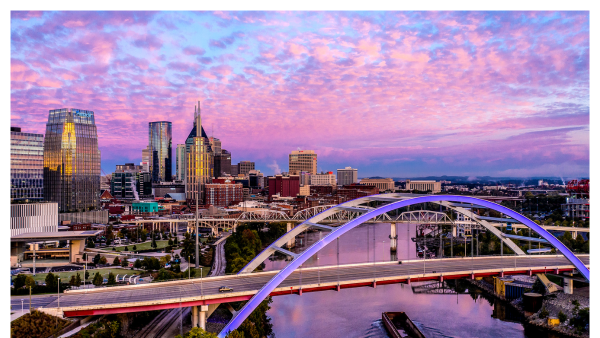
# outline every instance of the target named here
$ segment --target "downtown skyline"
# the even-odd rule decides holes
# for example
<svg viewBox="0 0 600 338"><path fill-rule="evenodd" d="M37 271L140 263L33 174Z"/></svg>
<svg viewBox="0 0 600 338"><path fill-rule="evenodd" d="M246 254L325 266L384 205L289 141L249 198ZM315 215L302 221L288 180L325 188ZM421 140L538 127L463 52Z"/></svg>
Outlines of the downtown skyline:
<svg viewBox="0 0 600 338"><path fill-rule="evenodd" d="M99 12L11 12L11 125L32 133L44 133L49 109L76 108L94 111L104 172L113 172L116 164L141 161L141 150L148 145L148 122L172 121L174 148L185 141L193 120L193 106L198 99L202 101L202 119L207 133L221 139L223 148L232 152L232 162L251 160L266 174L287 170L287 155L298 148L315 150L319 157L318 172L353 166L361 176L402 177L440 175L589 177L589 13L583 12Z"/></svg>

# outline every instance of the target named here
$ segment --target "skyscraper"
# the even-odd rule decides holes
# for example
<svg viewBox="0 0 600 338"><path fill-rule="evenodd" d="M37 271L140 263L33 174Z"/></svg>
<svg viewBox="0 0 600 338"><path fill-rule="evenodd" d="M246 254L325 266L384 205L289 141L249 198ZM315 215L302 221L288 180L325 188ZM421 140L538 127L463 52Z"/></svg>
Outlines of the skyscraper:
<svg viewBox="0 0 600 338"><path fill-rule="evenodd" d="M186 141L186 181L185 189L187 202L195 204L197 195L199 200L197 204L204 204L204 185L212 182L214 162L213 157L213 152L208 138L202 126L201 116L200 101L198 101L198 105L195 109L194 116L194 126Z"/></svg>
<svg viewBox="0 0 600 338"><path fill-rule="evenodd" d="M150 151L149 148L150 147L145 147L147 148L142 149L142 162L139 164L143 167L143 171L145 172L149 172Z"/></svg>
<svg viewBox="0 0 600 338"><path fill-rule="evenodd" d="M210 139L209 140L210 144L213 151L213 154L216 155L221 154L221 140L212 136L208 138Z"/></svg>
<svg viewBox="0 0 600 338"><path fill-rule="evenodd" d="M338 169L337 172L337 184L341 186L350 185L358 182L357 169L354 169L350 167L346 167L343 169Z"/></svg>
<svg viewBox="0 0 600 338"><path fill-rule="evenodd" d="M312 150L299 150L295 151L292 151L289 157L289 175L299 175L300 172L304 171L313 174L317 174L317 154Z"/></svg>
<svg viewBox="0 0 600 338"><path fill-rule="evenodd" d="M11 149L10 156L11 160L10 164L11 178L11 201L41 201L43 198L43 164L44 134L22 133L21 128L15 127L11 127Z"/></svg>
<svg viewBox="0 0 600 338"><path fill-rule="evenodd" d="M251 161L240 161L237 166L238 166L238 174L249 175L247 174L251 171L249 170L255 170L255 163Z"/></svg>
<svg viewBox="0 0 600 338"><path fill-rule="evenodd" d="M172 123L167 121L159 121L155 122L149 122L149 170L152 175L153 182L172 181Z"/></svg>
<svg viewBox="0 0 600 338"><path fill-rule="evenodd" d="M100 193L100 152L98 148L97 130L95 125L94 112L78 109L64 108L50 111L44 141L44 175L43 183L45 200L58 203L59 212L70 212L91 210L98 208Z"/></svg>
<svg viewBox="0 0 600 338"><path fill-rule="evenodd" d="M181 181L185 180L186 174L185 176L186 171L185 167L186 157L186 145L184 144L178 144L176 148L176 180Z"/></svg>
<svg viewBox="0 0 600 338"><path fill-rule="evenodd" d="M231 153L224 149L222 149L220 154L215 154L214 161L214 177L217 178L223 176L227 174L231 175Z"/></svg>

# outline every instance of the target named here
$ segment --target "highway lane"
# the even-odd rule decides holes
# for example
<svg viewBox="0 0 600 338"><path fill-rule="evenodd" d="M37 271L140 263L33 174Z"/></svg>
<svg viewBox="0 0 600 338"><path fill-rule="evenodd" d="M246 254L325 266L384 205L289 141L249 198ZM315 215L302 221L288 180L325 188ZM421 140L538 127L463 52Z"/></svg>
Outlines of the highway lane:
<svg viewBox="0 0 600 338"><path fill-rule="evenodd" d="M469 258L436 260L425 260L406 262L399 264L395 262L348 265L348 266L299 269L282 282L279 287L295 287L310 284L345 282L361 280L369 280L410 275L415 276L432 273L450 273L460 271L472 271L492 269L503 269L541 267L547 266L549 270L557 266L572 266L566 258L553 256L529 256L523 257L506 256L502 257ZM227 286L233 288L234 292L247 292L254 293L269 281L277 272L258 273L189 280L165 284L165 283L148 284L141 287L122 287L104 288L94 292L82 293L68 293L60 296L60 307L98 306L111 305L148 301L172 300L174 304L185 298L205 296L221 297L226 295L218 293L219 286ZM585 264L589 264L589 255L579 257ZM56 307L57 303L54 299L47 307Z"/></svg>
<svg viewBox="0 0 600 338"><path fill-rule="evenodd" d="M45 307L56 299L58 297L55 295L33 295L31 299L31 304L32 308ZM23 308L28 311L29 307L29 296L20 296L18 297L11 297L11 308L13 311L17 310L21 310L21 299L24 300L23 304Z"/></svg>

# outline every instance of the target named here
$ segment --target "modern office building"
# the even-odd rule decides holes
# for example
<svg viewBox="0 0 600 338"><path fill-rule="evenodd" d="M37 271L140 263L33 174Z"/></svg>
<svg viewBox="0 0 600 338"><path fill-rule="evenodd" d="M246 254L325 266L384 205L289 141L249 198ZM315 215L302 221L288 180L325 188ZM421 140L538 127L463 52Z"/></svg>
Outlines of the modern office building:
<svg viewBox="0 0 600 338"><path fill-rule="evenodd" d="M214 177L216 178L227 175L231 175L231 153L222 148L221 153L216 153L214 157Z"/></svg>
<svg viewBox="0 0 600 338"><path fill-rule="evenodd" d="M139 196L137 196L136 184L136 180L137 176L136 173L128 172L113 172L111 182L110 192L113 197L119 199L139 199Z"/></svg>
<svg viewBox="0 0 600 338"><path fill-rule="evenodd" d="M249 187L249 188L254 189L263 189L264 187L264 174L259 171L261 170L252 170L248 173Z"/></svg>
<svg viewBox="0 0 600 338"><path fill-rule="evenodd" d="M238 172L239 168L237 164L236 165L232 165L231 168L231 176L235 177L238 176Z"/></svg>
<svg viewBox="0 0 600 338"><path fill-rule="evenodd" d="M153 182L172 181L172 123L167 121L160 121L156 122L149 122L149 171L152 175Z"/></svg>
<svg viewBox="0 0 600 338"><path fill-rule="evenodd" d="M143 167L143 171L145 172L149 172L150 171L149 167L150 169L149 161L150 163L150 152L149 147L145 147L147 148L142 149L142 162L139 164Z"/></svg>
<svg viewBox="0 0 600 338"><path fill-rule="evenodd" d="M239 183L234 183L234 181L227 180L225 184L210 183L205 185L205 205L211 205L221 207L227 207L233 204L236 204L243 201L243 185Z"/></svg>
<svg viewBox="0 0 600 338"><path fill-rule="evenodd" d="M207 135L202 126L200 102L198 102L198 106L194 109L194 125L186 141L186 178L185 191L188 204L204 204L204 185L211 182L214 175L214 163L213 152Z"/></svg>
<svg viewBox="0 0 600 338"><path fill-rule="evenodd" d="M300 178L300 185L303 186L309 186L311 183L310 178L311 180L311 173L303 171L298 174Z"/></svg>
<svg viewBox="0 0 600 338"><path fill-rule="evenodd" d="M10 204L10 223L11 237L26 233L39 232L58 232L58 203L54 202L48 203Z"/></svg>
<svg viewBox="0 0 600 338"><path fill-rule="evenodd" d="M91 210L98 208L100 200L100 154L94 117L94 112L79 109L63 108L65 109L50 110L44 141L44 200L58 203L58 212L71 212Z"/></svg>
<svg viewBox="0 0 600 338"><path fill-rule="evenodd" d="M149 198L153 196L152 178L150 172L140 172L136 174L136 191L140 199L141 198Z"/></svg>
<svg viewBox="0 0 600 338"><path fill-rule="evenodd" d="M136 165L133 163L126 163L122 165L116 165L116 167L115 172L119 172L121 173L126 172L135 173L144 171L142 165Z"/></svg>
<svg viewBox="0 0 600 338"><path fill-rule="evenodd" d="M338 169L337 172L337 184L342 186L349 185L353 184L358 182L358 178L357 169L354 169L350 167L346 167L343 169Z"/></svg>
<svg viewBox="0 0 600 338"><path fill-rule="evenodd" d="M317 174L317 154L312 150L299 150L295 151L292 151L289 157L289 175L297 175L303 171L313 174Z"/></svg>
<svg viewBox="0 0 600 338"><path fill-rule="evenodd" d="M221 140L212 136L210 137L209 138L209 142L213 151L213 153L216 157L216 155L221 154L222 149L221 146Z"/></svg>
<svg viewBox="0 0 600 338"><path fill-rule="evenodd" d="M437 193L441 192L441 182L437 182L433 180L406 180L406 185L405 190L431 191L433 193Z"/></svg>
<svg viewBox="0 0 600 338"><path fill-rule="evenodd" d="M242 161L237 164L238 168L238 175L241 174L247 176L248 174L251 170L255 170L255 163L250 161Z"/></svg>
<svg viewBox="0 0 600 338"><path fill-rule="evenodd" d="M11 201L36 202L43 201L43 167L44 159L43 155L44 145L44 134L25 133L21 132L21 128L15 127L11 127L10 171L11 173Z"/></svg>
<svg viewBox="0 0 600 338"><path fill-rule="evenodd" d="M360 181L360 184L363 185L374 186L378 188L380 192L389 191L395 191L395 184L392 178L365 178Z"/></svg>
<svg viewBox="0 0 600 338"><path fill-rule="evenodd" d="M313 186L336 186L336 176L331 172L323 173L323 172L319 174L310 175L310 185Z"/></svg>
<svg viewBox="0 0 600 338"><path fill-rule="evenodd" d="M185 167L186 157L186 148L185 144L178 144L176 148L176 180L180 181L184 181L185 179L185 175L186 171Z"/></svg>

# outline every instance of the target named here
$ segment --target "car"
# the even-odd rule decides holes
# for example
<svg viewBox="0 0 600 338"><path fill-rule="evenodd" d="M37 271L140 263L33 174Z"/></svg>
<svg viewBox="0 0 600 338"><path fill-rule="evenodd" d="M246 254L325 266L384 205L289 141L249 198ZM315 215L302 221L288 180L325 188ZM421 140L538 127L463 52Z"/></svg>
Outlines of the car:
<svg viewBox="0 0 600 338"><path fill-rule="evenodd" d="M233 289L229 287L225 286L221 286L219 289L219 292L229 292L233 291Z"/></svg>

